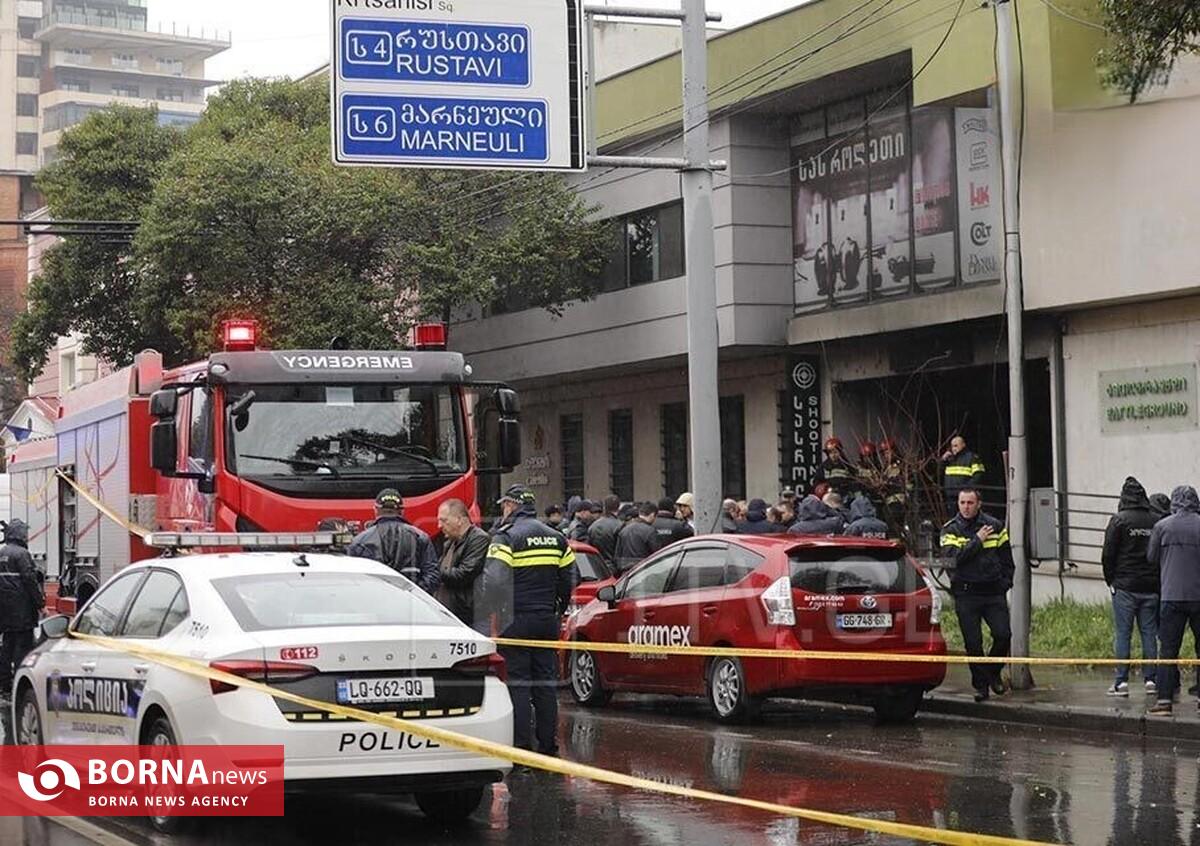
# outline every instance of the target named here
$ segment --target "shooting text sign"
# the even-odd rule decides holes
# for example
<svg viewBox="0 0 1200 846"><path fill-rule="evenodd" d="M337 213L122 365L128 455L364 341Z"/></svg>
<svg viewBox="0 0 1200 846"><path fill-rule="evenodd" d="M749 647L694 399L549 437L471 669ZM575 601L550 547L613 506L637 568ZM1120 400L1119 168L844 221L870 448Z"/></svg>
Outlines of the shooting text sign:
<svg viewBox="0 0 1200 846"><path fill-rule="evenodd" d="M582 171L586 163L582 0L333 0L332 120L334 161L339 164L389 166Z"/></svg>

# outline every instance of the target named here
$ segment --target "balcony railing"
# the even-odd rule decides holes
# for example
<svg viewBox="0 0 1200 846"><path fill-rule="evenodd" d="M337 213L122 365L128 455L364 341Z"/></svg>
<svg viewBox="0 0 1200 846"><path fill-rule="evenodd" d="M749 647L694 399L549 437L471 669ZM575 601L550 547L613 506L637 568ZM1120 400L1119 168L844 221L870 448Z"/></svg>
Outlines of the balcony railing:
<svg viewBox="0 0 1200 846"><path fill-rule="evenodd" d="M45 29L55 25L84 26L131 32L140 32L228 44L232 44L231 31L212 27L194 27L189 24L183 24L158 22L154 28L148 27L146 19L139 17L88 14L59 9L43 16L40 28Z"/></svg>

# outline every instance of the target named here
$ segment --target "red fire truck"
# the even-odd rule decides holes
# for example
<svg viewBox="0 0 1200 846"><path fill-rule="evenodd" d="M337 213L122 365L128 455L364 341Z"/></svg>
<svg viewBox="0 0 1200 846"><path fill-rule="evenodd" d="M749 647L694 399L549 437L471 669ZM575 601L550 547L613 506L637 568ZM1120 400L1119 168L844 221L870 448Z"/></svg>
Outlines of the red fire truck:
<svg viewBox="0 0 1200 846"><path fill-rule="evenodd" d="M521 461L517 394L503 385L474 382L462 354L445 351L445 327L429 325L416 328L411 349L395 351L305 350L259 350L253 321L233 321L224 325L224 349L205 360L165 372L158 352L141 353L130 367L64 395L54 437L23 443L11 457L13 514L31 525L30 550L62 595L82 602L102 583L128 563L158 554L78 492L76 485L134 526L182 535L252 533L313 533L328 519L344 521L352 531L373 518L373 499L382 488L395 488L404 495L408 520L435 536L437 506L448 498L458 498L475 508L479 478L506 472Z"/></svg>

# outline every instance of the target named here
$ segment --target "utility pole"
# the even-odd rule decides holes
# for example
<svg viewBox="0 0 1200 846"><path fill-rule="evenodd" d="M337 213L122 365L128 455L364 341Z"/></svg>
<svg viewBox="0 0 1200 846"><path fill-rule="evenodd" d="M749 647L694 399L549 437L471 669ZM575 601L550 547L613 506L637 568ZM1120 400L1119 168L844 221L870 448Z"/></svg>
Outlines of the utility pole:
<svg viewBox="0 0 1200 846"><path fill-rule="evenodd" d="M716 525L722 494L718 372L718 336L714 234L712 202L713 175L710 163L710 136L708 98L707 23L705 0L683 0L682 44L684 144L685 167L681 176L684 209L687 293L687 315L691 485L695 500L695 524L699 533L711 532Z"/></svg>
<svg viewBox="0 0 1200 846"><path fill-rule="evenodd" d="M1023 288L1020 233L1019 178L1021 154L1020 105L1017 98L1023 96L1019 75L1019 45L1015 37L1013 0L996 0L994 8L997 37L997 78L999 91L1001 156L1003 167L1003 203L1005 238L1004 278L1006 289L1010 409L1010 431L1008 445L1007 516L1015 571L1012 599L1012 655L1019 657L1029 657L1031 613L1031 576L1026 547L1028 504L1028 473L1025 404L1023 321ZM1009 668L1014 689L1029 689L1035 685L1028 665L1014 665Z"/></svg>

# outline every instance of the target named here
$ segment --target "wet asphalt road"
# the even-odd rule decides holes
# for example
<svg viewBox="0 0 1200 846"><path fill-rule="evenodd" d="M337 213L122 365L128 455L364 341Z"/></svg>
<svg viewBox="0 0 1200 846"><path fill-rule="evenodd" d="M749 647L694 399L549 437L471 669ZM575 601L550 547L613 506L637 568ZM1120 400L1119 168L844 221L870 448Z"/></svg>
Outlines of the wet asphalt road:
<svg viewBox="0 0 1200 846"><path fill-rule="evenodd" d="M660 697L617 701L601 711L586 711L564 702L559 719L563 757L662 782L820 810L1055 843L1200 846L1200 745L1049 731L991 723L923 717L910 727L876 727L867 711L784 704L769 706L758 725L726 729L709 721L701 704ZM265 843L293 846L412 843L449 844L559 844L611 846L722 844L741 846L890 844L908 841L787 819L751 810L683 800L546 774L514 776L489 791L481 807L463 827L448 831L427 821L410 800L371 798L289 801L286 819L210 821L201 832L169 839L137 821L95 819L90 822L119 837L104 846L226 846ZM100 841L39 820L0 820L1 846L79 846Z"/></svg>

